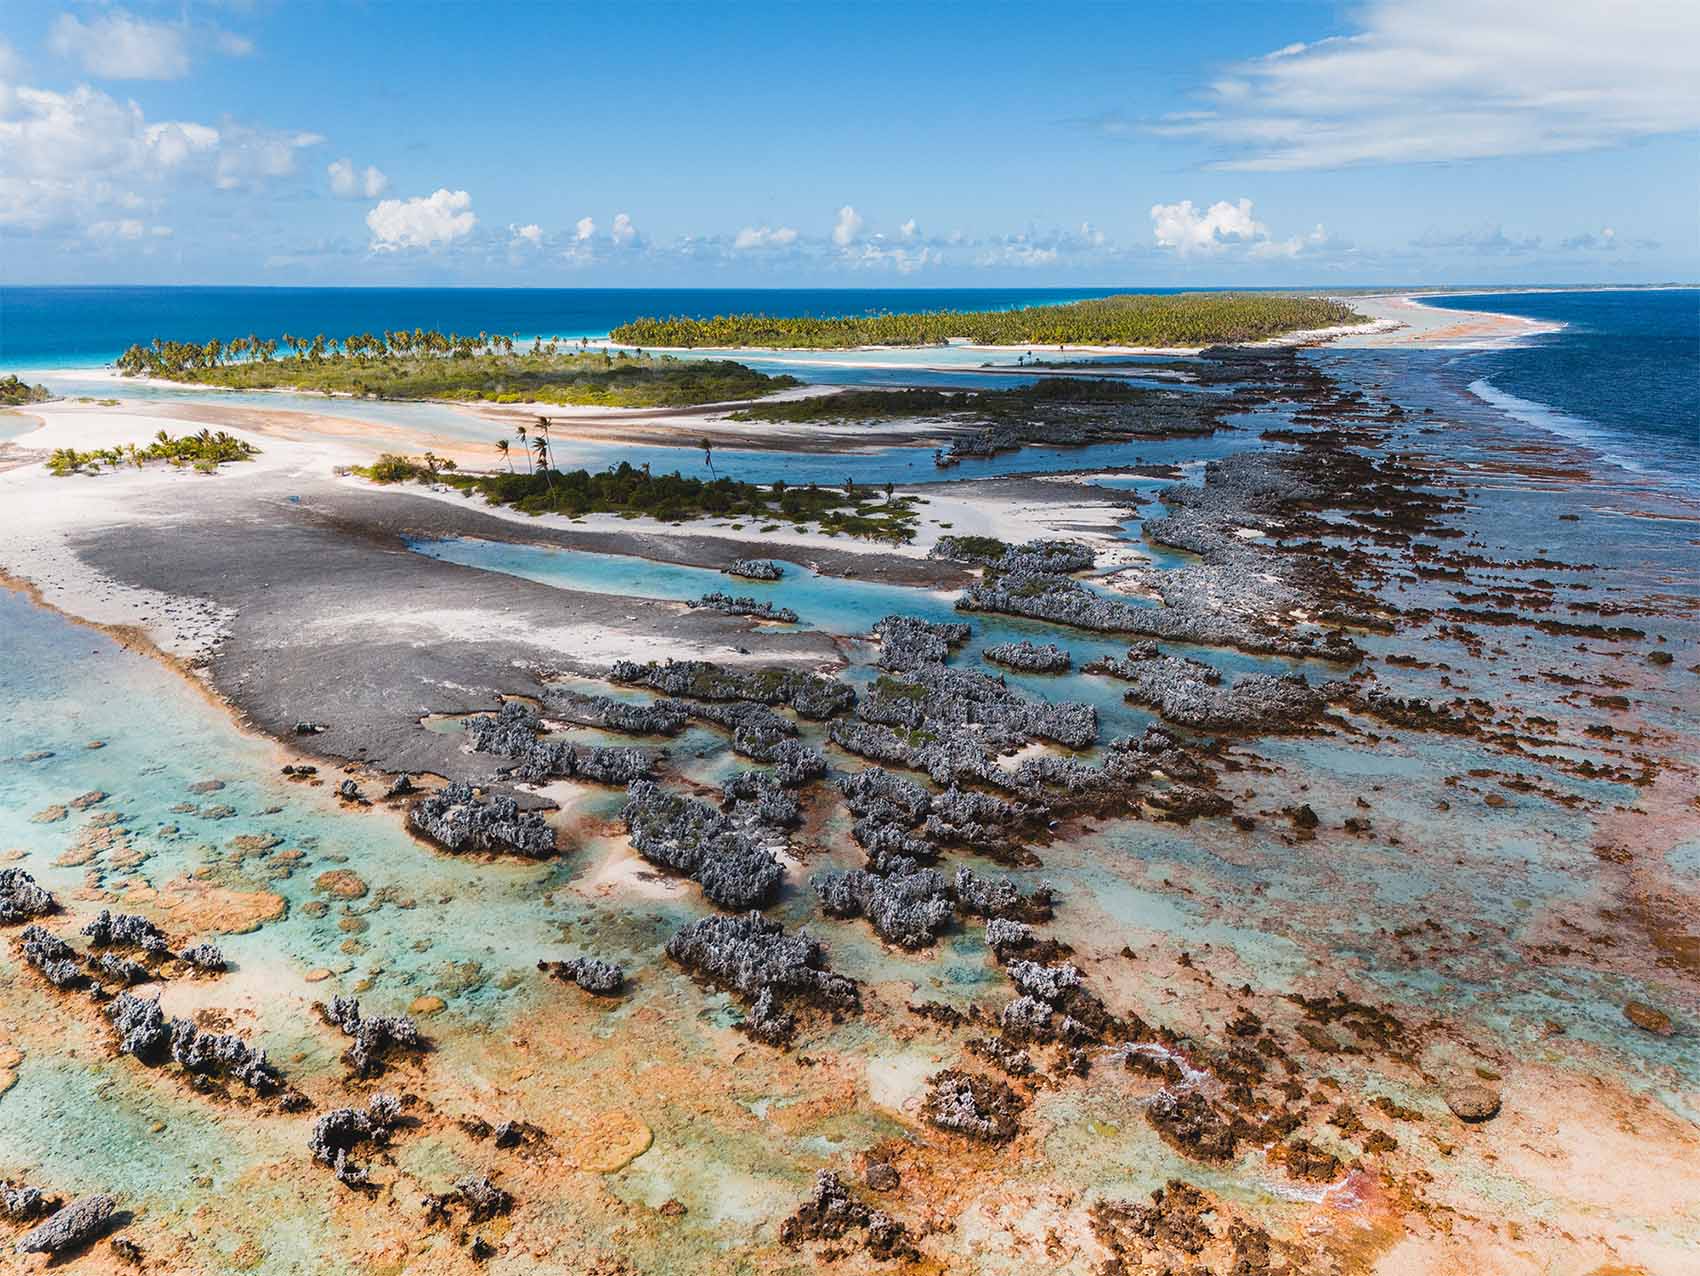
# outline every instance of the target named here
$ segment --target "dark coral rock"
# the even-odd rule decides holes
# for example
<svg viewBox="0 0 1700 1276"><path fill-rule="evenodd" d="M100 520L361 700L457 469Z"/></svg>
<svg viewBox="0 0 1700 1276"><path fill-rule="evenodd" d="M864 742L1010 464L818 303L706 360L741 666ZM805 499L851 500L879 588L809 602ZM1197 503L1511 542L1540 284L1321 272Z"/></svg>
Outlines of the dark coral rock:
<svg viewBox="0 0 1700 1276"><path fill-rule="evenodd" d="M354 1038L354 1042L345 1053L344 1060L356 1076L369 1078L382 1074L390 1054L397 1051L418 1052L425 1048L425 1041L415 1022L408 1016L363 1016L357 998L337 995L322 1011L327 1021L339 1027L345 1035Z"/></svg>
<svg viewBox="0 0 1700 1276"><path fill-rule="evenodd" d="M366 1144L381 1146L387 1144L400 1119L402 1106L394 1095L378 1094L370 1100L366 1109L341 1108L324 1114L315 1123L308 1146L314 1160L332 1167L338 1179L347 1186L361 1188L370 1186L365 1168L352 1159L352 1154Z"/></svg>
<svg viewBox="0 0 1700 1276"><path fill-rule="evenodd" d="M750 596L736 596L717 591L705 595L687 604L690 608L711 610L724 614L794 624L798 619L798 615L792 608L775 606L772 602L760 600Z"/></svg>
<svg viewBox="0 0 1700 1276"><path fill-rule="evenodd" d="M0 1181L0 1217L15 1222L26 1222L47 1213L54 1205L40 1189L23 1184L15 1184L9 1181Z"/></svg>
<svg viewBox="0 0 1700 1276"><path fill-rule="evenodd" d="M554 829L535 811L521 812L514 798L499 795L480 802L469 784L450 784L439 792L414 803L408 814L410 826L436 844L453 853L472 851L514 852L531 858L545 858L555 853Z"/></svg>
<svg viewBox="0 0 1700 1276"><path fill-rule="evenodd" d="M812 883L825 911L836 917L866 916L880 937L903 948L916 949L930 945L955 916L945 879L935 870L911 868L878 875L861 869L821 874Z"/></svg>
<svg viewBox="0 0 1700 1276"><path fill-rule="evenodd" d="M1240 1142L1250 1137L1252 1130L1243 1120L1226 1116L1197 1091L1175 1092L1166 1088L1158 1093L1146 1107L1146 1120L1164 1140L1184 1154L1208 1162L1224 1163L1233 1160Z"/></svg>
<svg viewBox="0 0 1700 1276"><path fill-rule="evenodd" d="M76 1250L98 1239L109 1227L117 1206L116 1198L108 1194L96 1194L81 1198L59 1210L37 1227L18 1240L16 1247L20 1252L58 1255Z"/></svg>
<svg viewBox="0 0 1700 1276"><path fill-rule="evenodd" d="M794 1018L784 1008L791 1003L814 1007L838 1014L858 1006L856 983L827 969L824 946L802 930L787 936L783 927L753 911L740 916L706 918L680 929L667 943L668 956L714 984L735 992L752 1006L747 1028L756 1038L783 1045L795 1029Z"/></svg>
<svg viewBox="0 0 1700 1276"><path fill-rule="evenodd" d="M614 996L621 991L625 976L621 967L613 963L590 957L579 957L570 960L538 964L540 969L545 969L558 979L575 984L586 991L603 996Z"/></svg>
<svg viewBox="0 0 1700 1276"><path fill-rule="evenodd" d="M57 910L58 905L52 894L38 885L30 874L19 868L10 867L0 869L0 923L11 924L50 914Z"/></svg>
<svg viewBox="0 0 1700 1276"><path fill-rule="evenodd" d="M54 986L64 989L79 987L89 980L74 949L39 925L32 924L19 933L24 960L36 969Z"/></svg>
<svg viewBox="0 0 1700 1276"><path fill-rule="evenodd" d="M855 1199L838 1175L828 1170L818 1172L812 1195L781 1225L780 1240L785 1246L794 1248L811 1241L840 1240L855 1231L863 1232L863 1249L879 1261L912 1260L919 1257L903 1224L881 1211L875 1210ZM895 1174L892 1170L892 1186L895 1187Z"/></svg>
<svg viewBox="0 0 1700 1276"><path fill-rule="evenodd" d="M114 915L104 908L96 918L83 927L82 934L89 937L94 947L128 947L139 948L146 954L152 956L169 956L169 944L165 935L150 922L140 916L124 914Z"/></svg>
<svg viewBox="0 0 1700 1276"><path fill-rule="evenodd" d="M1014 882L1007 878L992 878L979 876L966 866L959 866L954 879L954 891L959 909L967 915L1027 921L1045 921L1052 916L1055 892L1047 883L1041 883L1029 894L1024 894Z"/></svg>
<svg viewBox="0 0 1700 1276"><path fill-rule="evenodd" d="M228 1077L263 1095L274 1093L281 1084L281 1077L269 1063L263 1051L256 1051L234 1033L210 1033L202 1031L187 1019L173 1019L171 1023L170 1050L173 1059L188 1072L198 1075Z"/></svg>
<svg viewBox="0 0 1700 1276"><path fill-rule="evenodd" d="M220 948L210 943L204 943L185 949L178 954L181 960L200 971L211 973L223 972L227 967L227 962Z"/></svg>
<svg viewBox="0 0 1700 1276"><path fill-rule="evenodd" d="M646 860L696 880L711 901L730 910L764 906L776 894L783 879L783 867L769 849L722 812L699 801L672 794L645 780L630 784L623 814L632 844Z"/></svg>
<svg viewBox="0 0 1700 1276"><path fill-rule="evenodd" d="M1018 1130L1018 1118L1025 1105L1021 1097L1004 1082L948 1068L929 1078L930 1088L922 1107L922 1116L935 1127L984 1142L1001 1143L1013 1138Z"/></svg>
<svg viewBox="0 0 1700 1276"><path fill-rule="evenodd" d="M781 579L784 574L783 568L772 560L737 559L721 569L723 573L748 579L767 581L775 581Z"/></svg>
<svg viewBox="0 0 1700 1276"><path fill-rule="evenodd" d="M488 1176L468 1176L455 1183L454 1195L458 1202L467 1208L470 1223L481 1223L510 1212L515 1204L512 1195L492 1182Z"/></svg>
<svg viewBox="0 0 1700 1276"><path fill-rule="evenodd" d="M169 1045L171 1033L157 998L145 999L123 991L108 1005L107 1012L119 1037L119 1050L145 1062L157 1062Z"/></svg>
<svg viewBox="0 0 1700 1276"><path fill-rule="evenodd" d="M853 689L829 678L793 669L728 669L709 662L668 660L665 664L616 661L610 676L614 682L647 686L668 695L706 701L750 700L767 705L787 703L803 717L822 721L845 711L856 701Z"/></svg>
<svg viewBox="0 0 1700 1276"><path fill-rule="evenodd" d="M1051 673L1066 671L1071 665L1072 657L1067 650L1052 643L1041 646L1023 639L1023 641L998 644L985 648L983 654L986 659L1013 669L1026 672Z"/></svg>
<svg viewBox="0 0 1700 1276"><path fill-rule="evenodd" d="M1207 1219L1217 1208L1204 1192L1178 1179L1171 1179L1165 1187L1153 1190L1150 1205L1111 1200L1099 1201L1089 1212L1094 1235L1118 1259L1139 1259L1159 1255L1198 1256L1214 1237ZM1140 1270L1145 1264L1140 1262L1130 1270Z"/></svg>

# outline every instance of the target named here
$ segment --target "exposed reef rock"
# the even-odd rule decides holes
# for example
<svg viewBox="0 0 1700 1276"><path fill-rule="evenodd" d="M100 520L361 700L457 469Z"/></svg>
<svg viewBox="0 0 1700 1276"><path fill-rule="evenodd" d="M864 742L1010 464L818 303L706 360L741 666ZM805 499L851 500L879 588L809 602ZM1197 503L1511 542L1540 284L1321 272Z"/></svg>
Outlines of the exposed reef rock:
<svg viewBox="0 0 1700 1276"><path fill-rule="evenodd" d="M1053 913L1054 891L1047 883L1041 883L1030 893L1024 894L1011 879L982 877L964 865L957 868L954 883L954 893L961 912L969 915L1031 922L1048 920Z"/></svg>
<svg viewBox="0 0 1700 1276"><path fill-rule="evenodd" d="M0 923L13 924L53 913L59 905L51 893L37 885L33 877L22 869L10 867L0 869Z"/></svg>
<svg viewBox="0 0 1700 1276"><path fill-rule="evenodd" d="M24 1253L66 1254L97 1240L109 1228L117 1207L116 1198L108 1194L96 1194L81 1198L59 1210L44 1222L19 1239L15 1248Z"/></svg>
<svg viewBox="0 0 1700 1276"><path fill-rule="evenodd" d="M23 1184L0 1180L0 1217L13 1222L26 1222L38 1217L52 1209L56 1203L50 1200L42 1190Z"/></svg>
<svg viewBox="0 0 1700 1276"><path fill-rule="evenodd" d="M937 1128L989 1143L1005 1143L1017 1133L1019 1116L1025 1107L1025 1100L1005 1082L949 1068L929 1077L929 1089L921 1109L923 1117Z"/></svg>
<svg viewBox="0 0 1700 1276"><path fill-rule="evenodd" d="M771 901L783 879L783 868L770 849L726 814L705 803L668 792L650 781L638 781L629 786L622 815L632 844L646 860L697 881L710 901L727 909L740 910L762 906Z"/></svg>
<svg viewBox="0 0 1700 1276"><path fill-rule="evenodd" d="M24 960L56 987L63 989L77 988L88 982L88 977L82 968L75 950L41 926L32 924L19 934Z"/></svg>
<svg viewBox="0 0 1700 1276"><path fill-rule="evenodd" d="M546 709L550 717L578 725L598 727L632 734L670 736L678 734L690 720L688 706L665 700L640 704L605 696L591 696L557 687L550 689Z"/></svg>
<svg viewBox="0 0 1700 1276"><path fill-rule="evenodd" d="M456 783L414 803L408 811L409 826L450 853L473 851L515 853L531 858L545 858L555 853L555 832L539 812L521 811L514 798L497 794L480 801L469 784Z"/></svg>
<svg viewBox="0 0 1700 1276"><path fill-rule="evenodd" d="M419 1052L425 1048L425 1042L415 1022L407 1016L362 1016L358 999L338 995L328 1005L319 1007L326 1021L340 1028L345 1036L354 1038L354 1042L344 1054L344 1061L356 1077L369 1078L383 1074L389 1054L396 1051Z"/></svg>
<svg viewBox="0 0 1700 1276"><path fill-rule="evenodd" d="M796 773L782 766L774 772L750 771L739 772L728 778L722 788L724 808L736 822L749 821L773 830L793 828L802 822L802 807L795 793L786 787L786 780L796 780Z"/></svg>
<svg viewBox="0 0 1700 1276"><path fill-rule="evenodd" d="M812 1195L781 1225L780 1240L786 1247L795 1248L807 1242L839 1240L856 1231L863 1232L863 1248L876 1260L883 1261L919 1259L919 1253L914 1247L905 1226L882 1211L876 1210L856 1199L838 1175L829 1170L822 1170L817 1175Z"/></svg>
<svg viewBox="0 0 1700 1276"><path fill-rule="evenodd" d="M721 569L723 573L748 579L766 581L775 581L781 579L784 574L783 568L777 563L770 560L738 559Z"/></svg>
<svg viewBox="0 0 1700 1276"><path fill-rule="evenodd" d="M1274 504L1318 498L1320 492L1274 468L1264 456L1249 464L1236 457L1209 466L1205 489L1185 489L1192 494L1216 488L1208 500L1194 495L1189 521L1183 526L1174 519L1147 521L1146 534L1161 543L1201 553L1205 561L1177 571L1129 568L1119 575L1164 601L1160 608L1110 596L1066 573L1085 569L1037 548L1055 543L1041 542L1014 548L987 564L983 579L963 593L956 605L961 610L1025 616L1102 633L1120 633L1287 655L1324 655L1344 660L1361 658L1361 651L1335 631L1296 624L1292 616L1323 611L1321 598L1297 581L1286 560L1238 535L1245 516L1235 503L1255 487L1247 474L1276 475ZM1165 500L1182 485L1165 489Z"/></svg>
<svg viewBox="0 0 1700 1276"><path fill-rule="evenodd" d="M734 701L684 706L691 716L714 723L732 731L732 750L741 756L776 765L775 777L782 784L794 787L825 775L827 767L824 755L796 739L799 731L793 722L765 705L751 701Z"/></svg>
<svg viewBox="0 0 1700 1276"><path fill-rule="evenodd" d="M331 1167L339 1181L352 1188L369 1188L370 1182L365 1167L352 1159L352 1154L366 1144L378 1147L387 1145L401 1118L401 1103L394 1095L378 1094L371 1098L366 1109L341 1108L324 1114L315 1123L308 1146L314 1160Z"/></svg>
<svg viewBox="0 0 1700 1276"><path fill-rule="evenodd" d="M543 725L538 713L520 701L504 701L496 715L477 715L465 720L468 739L472 749L514 759L514 764L498 772L503 778L537 784L559 776L621 786L654 773L654 757L645 750L625 747L581 746L562 741L547 741L538 737Z"/></svg>
<svg viewBox="0 0 1700 1276"><path fill-rule="evenodd" d="M93 947L129 947L141 949L147 956L170 956L170 945L165 935L153 924L142 917L126 914L114 915L104 908L97 917L83 927L81 933L89 938Z"/></svg>
<svg viewBox="0 0 1700 1276"><path fill-rule="evenodd" d="M1067 650L1053 643L1041 646L1024 640L1023 641L998 644L985 648L983 654L986 659L1013 669L1026 672L1049 673L1067 671L1073 659Z"/></svg>
<svg viewBox="0 0 1700 1276"><path fill-rule="evenodd" d="M911 868L906 871L896 868L882 876L861 869L821 874L812 883L826 913L836 917L867 916L878 936L907 950L929 946L951 922L955 914L944 876L932 869Z"/></svg>
<svg viewBox="0 0 1700 1276"><path fill-rule="evenodd" d="M707 701L750 700L766 705L789 704L804 719L825 720L845 711L855 702L855 691L837 681L798 670L770 668L755 670L729 669L704 661L668 661L664 664L617 661L609 674L616 683L648 686L667 695Z"/></svg>
<svg viewBox="0 0 1700 1276"><path fill-rule="evenodd" d="M591 993L602 996L616 996L622 989L625 978L623 969L614 963L590 957L579 957L564 961L550 962L539 962L538 967L564 982L570 982Z"/></svg>
<svg viewBox="0 0 1700 1276"><path fill-rule="evenodd" d="M797 1027L791 1007L813 1007L837 1016L855 1008L859 1001L855 983L825 967L825 946L802 930L788 935L782 926L753 911L739 916L705 918L682 929L667 943L667 955L711 983L738 994L751 1009L743 1027L758 1040L779 1046L788 1042Z"/></svg>
<svg viewBox="0 0 1700 1276"><path fill-rule="evenodd" d="M724 614L792 624L798 621L798 615L793 609L786 607L777 607L771 602L759 600L750 596L736 596L716 591L688 603L690 608L710 610Z"/></svg>
<svg viewBox="0 0 1700 1276"><path fill-rule="evenodd" d="M210 943L203 943L182 950L178 955L181 960L198 970L210 973L223 972L228 966L221 949Z"/></svg>
<svg viewBox="0 0 1700 1276"><path fill-rule="evenodd" d="M156 998L146 999L121 991L106 1010L119 1037L119 1050L147 1064L161 1063L166 1054L188 1072L197 1076L232 1078L260 1095L271 1095L281 1087L282 1079L261 1051L255 1050L234 1033L207 1033L185 1018L166 1020Z"/></svg>
<svg viewBox="0 0 1700 1276"><path fill-rule="evenodd" d="M1106 656L1083 665L1083 672L1107 674L1134 684L1125 694L1128 702L1154 707L1166 720L1195 730L1268 732L1301 729L1314 721L1332 700L1343 698L1353 690L1350 682L1333 681L1314 688L1301 673L1283 675L1251 674L1242 676L1229 687L1220 686L1221 673L1201 661L1162 655L1152 641L1130 646L1125 660Z"/></svg>

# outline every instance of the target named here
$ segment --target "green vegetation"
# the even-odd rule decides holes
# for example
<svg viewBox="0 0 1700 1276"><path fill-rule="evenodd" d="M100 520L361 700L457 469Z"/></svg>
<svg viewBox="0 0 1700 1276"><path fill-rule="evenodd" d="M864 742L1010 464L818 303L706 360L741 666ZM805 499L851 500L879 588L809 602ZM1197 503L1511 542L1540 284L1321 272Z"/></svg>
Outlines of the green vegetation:
<svg viewBox="0 0 1700 1276"><path fill-rule="evenodd" d="M1061 305L978 312L939 311L828 318L737 315L708 318L641 318L614 329L613 341L638 347L733 348L744 346L784 348L845 348L890 345L921 346L961 339L984 345L1022 346L1101 345L1149 347L1184 347L1260 340L1299 330L1368 322L1341 302L1319 297L1260 293L1185 293L1172 295L1128 294Z"/></svg>
<svg viewBox="0 0 1700 1276"><path fill-rule="evenodd" d="M969 414L982 420L1023 419L1043 405L1130 405L1154 399L1151 389L1109 380L1051 377L1028 386L972 392L916 388L894 389L851 389L835 393L752 405L731 414L731 419L807 423L879 419L951 417Z"/></svg>
<svg viewBox="0 0 1700 1276"><path fill-rule="evenodd" d="M18 406L46 401L50 396L45 386L30 386L13 374L0 379L0 406Z"/></svg>
<svg viewBox="0 0 1700 1276"><path fill-rule="evenodd" d="M452 463L428 454L420 460L386 453L370 467L355 467L354 473L381 483L416 481L444 484L532 515L550 513L578 517L593 513L613 513L632 518L643 516L674 523L697 519L745 517L783 521L803 528L814 523L821 532L903 543L913 539L916 499L868 487L791 487L780 481L764 486L721 477L704 480L673 473L658 476L625 462L596 474L582 469L565 473L546 467L531 473L464 474L455 471Z"/></svg>
<svg viewBox="0 0 1700 1276"><path fill-rule="evenodd" d="M154 340L149 346L133 345L117 361L121 373L231 389L288 389L405 400L435 399L638 407L672 407L750 399L800 384L794 377L766 375L733 361L686 360L631 351L605 352L540 340L519 351L510 337L480 333L475 338L416 329L412 332L361 333L342 339L282 337L287 353L279 357L279 342L246 336L201 344Z"/></svg>
<svg viewBox="0 0 1700 1276"><path fill-rule="evenodd" d="M61 477L79 473L98 473L103 468L115 470L127 465L140 469L150 462L164 462L180 469L188 465L203 473L215 473L221 463L250 460L259 450L251 444L221 431L203 429L199 434L174 437L161 429L149 445L140 448L134 444L85 452L70 448L61 448L54 451L47 462L50 472Z"/></svg>

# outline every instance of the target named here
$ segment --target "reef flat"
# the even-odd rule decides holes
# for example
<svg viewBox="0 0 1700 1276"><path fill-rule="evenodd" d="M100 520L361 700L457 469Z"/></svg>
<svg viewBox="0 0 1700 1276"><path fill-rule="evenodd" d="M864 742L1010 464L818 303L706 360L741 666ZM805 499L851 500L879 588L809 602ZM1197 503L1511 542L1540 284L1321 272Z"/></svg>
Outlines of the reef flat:
<svg viewBox="0 0 1700 1276"><path fill-rule="evenodd" d="M489 1272L1679 1272L1700 1240L1691 1173L1700 1151L1700 742L1691 710L1700 669L1699 507L1585 458L1453 391L1430 355L1396 347L1211 351L1186 371L1217 397L1206 432L1111 431L993 450L1004 470L943 482L924 439L888 472L917 515L906 545L745 524L516 514L431 483L378 487L337 471L436 437L233 407L225 424L260 450L213 475L135 469L55 478L33 461L0 474L12 534L0 546L0 797L0 1235L24 1271ZM156 428L182 407L46 405L28 455ZM814 465L824 487L846 467L776 440L738 466Z"/></svg>

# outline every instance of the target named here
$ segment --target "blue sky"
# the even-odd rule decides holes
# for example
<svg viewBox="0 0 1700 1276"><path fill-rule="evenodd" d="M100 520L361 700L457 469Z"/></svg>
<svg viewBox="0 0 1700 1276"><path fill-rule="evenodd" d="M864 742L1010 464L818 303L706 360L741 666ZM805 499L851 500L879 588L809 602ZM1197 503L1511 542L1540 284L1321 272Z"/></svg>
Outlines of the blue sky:
<svg viewBox="0 0 1700 1276"><path fill-rule="evenodd" d="M1398 4L1204 3L1187 6L938 4L557 6L537 4L69 4L11 0L0 51L0 241L6 281L546 285L1254 285L1401 282L1643 282L1700 277L1700 5L1659 0L1408 0Z"/></svg>

